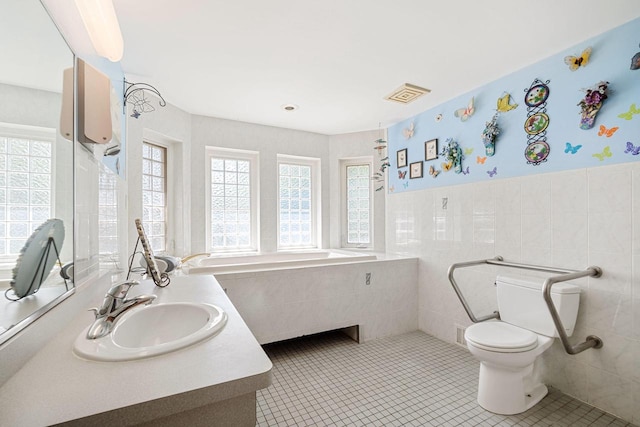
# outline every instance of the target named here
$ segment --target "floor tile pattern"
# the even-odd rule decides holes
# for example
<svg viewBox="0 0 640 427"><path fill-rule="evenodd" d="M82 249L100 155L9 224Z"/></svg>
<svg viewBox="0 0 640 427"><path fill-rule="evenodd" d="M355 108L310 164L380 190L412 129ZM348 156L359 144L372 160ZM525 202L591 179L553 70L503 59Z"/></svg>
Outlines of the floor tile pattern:
<svg viewBox="0 0 640 427"><path fill-rule="evenodd" d="M552 389L542 402L523 414L512 416L497 415L484 410L476 402L478 363L465 349L442 341L422 332L416 332L358 344L342 333L332 332L263 346L274 364L272 386L257 393L257 426L264 426L568 426L633 426L628 423Z"/></svg>

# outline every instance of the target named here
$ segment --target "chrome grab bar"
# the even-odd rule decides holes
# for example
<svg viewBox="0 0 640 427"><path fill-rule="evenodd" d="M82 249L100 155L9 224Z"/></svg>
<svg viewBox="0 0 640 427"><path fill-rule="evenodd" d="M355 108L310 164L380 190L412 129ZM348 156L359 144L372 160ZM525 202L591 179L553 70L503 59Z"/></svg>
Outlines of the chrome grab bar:
<svg viewBox="0 0 640 427"><path fill-rule="evenodd" d="M555 326L566 352L573 355L581 352L589 348L602 348L603 342L600 338L594 335L587 336L586 341L575 345L570 345L568 337L556 308L552 300L551 293L552 286L557 283L588 276L599 277L602 275L602 271L599 267L593 266L581 271L551 267L516 263L504 261L502 256L496 256L495 258L457 263L452 264L448 269L448 278L470 319L475 323L500 318L499 312L495 311L491 314L480 318L476 318L453 276L455 269L486 264L552 273L559 273L560 275L547 278L544 282L542 290L543 296L555 325Z"/></svg>
<svg viewBox="0 0 640 427"><path fill-rule="evenodd" d="M602 275L602 270L596 266L592 266L583 271L577 271L559 276L550 277L545 280L543 284L543 295L565 350L569 354L574 355L590 348L598 349L603 347L603 340L594 335L589 335L584 342L572 346L569 341L568 337L556 308L552 300L551 291L553 284L588 276L599 277Z"/></svg>
<svg viewBox="0 0 640 427"><path fill-rule="evenodd" d="M454 263L448 269L448 278L454 289L465 310L472 322L476 323L492 319L499 319L499 312L495 311L491 314L480 318L476 318L455 280L453 276L455 269L469 267L478 265L489 264L489 261L502 261L503 259L500 255L492 259Z"/></svg>

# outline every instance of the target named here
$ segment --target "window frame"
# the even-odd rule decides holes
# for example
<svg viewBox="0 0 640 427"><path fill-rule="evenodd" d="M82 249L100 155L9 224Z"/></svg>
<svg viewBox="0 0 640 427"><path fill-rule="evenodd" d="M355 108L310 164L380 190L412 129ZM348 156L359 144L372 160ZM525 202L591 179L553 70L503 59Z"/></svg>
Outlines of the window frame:
<svg viewBox="0 0 640 427"><path fill-rule="evenodd" d="M16 124L0 122L0 136L8 138L17 138L21 139L45 141L51 143L51 188L50 211L50 218L56 218L56 178L57 150L56 129L43 127ZM0 270L13 267L19 255L0 255ZM33 233L32 229L28 234L27 239Z"/></svg>
<svg viewBox="0 0 640 427"><path fill-rule="evenodd" d="M256 151L210 146L205 147L205 165L206 181L205 192L205 240L205 248L207 252L216 254L237 253L255 253L260 251L260 225L259 221L260 213L260 185L259 152ZM212 201L211 189L212 185L211 176L211 158L218 158L249 161L250 165L250 244L248 248L223 249L214 249L211 242L212 236L212 211L211 207Z"/></svg>
<svg viewBox="0 0 640 427"><path fill-rule="evenodd" d="M348 243L348 200L347 177L347 167L352 166L368 165L371 176L373 172L373 157L368 156L358 157L340 159L340 166L341 210L341 248L347 248L370 249L374 248L374 186L370 176L369 179L369 232L370 240L368 244L357 243Z"/></svg>
<svg viewBox="0 0 640 427"><path fill-rule="evenodd" d="M276 176L276 190L277 194L276 217L277 225L276 242L277 252L283 252L308 249L317 249L321 248L321 210L321 159L317 158L279 154L277 155ZM282 164L305 166L311 167L311 225L310 229L311 233L311 245L281 245L280 232L280 165Z"/></svg>
<svg viewBox="0 0 640 427"><path fill-rule="evenodd" d="M162 144L144 139L142 143L142 149L144 150L145 145L161 149L164 153L163 169L164 187L164 250L153 248L154 253L161 254L169 253L169 248L171 239L169 233L170 227L169 208L168 210L169 202L169 181L168 177L169 173L169 147ZM143 202L144 198L142 198L141 203L142 212L145 206ZM142 156L142 160L149 160L153 161L155 160L145 158L143 153ZM141 191L143 194L145 190L142 186L142 179L141 181ZM151 234L147 228L150 240L152 239ZM140 177L144 177L144 172L142 172Z"/></svg>

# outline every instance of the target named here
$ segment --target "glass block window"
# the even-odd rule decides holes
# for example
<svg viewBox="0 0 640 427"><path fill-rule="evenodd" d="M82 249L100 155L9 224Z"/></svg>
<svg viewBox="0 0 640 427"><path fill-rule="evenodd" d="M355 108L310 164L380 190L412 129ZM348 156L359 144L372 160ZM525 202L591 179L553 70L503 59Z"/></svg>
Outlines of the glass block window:
<svg viewBox="0 0 640 427"><path fill-rule="evenodd" d="M100 256L104 259L114 259L118 252L118 201L117 186L118 180L117 175L112 172L109 169L105 168L99 172L99 178L98 225L99 247Z"/></svg>
<svg viewBox="0 0 640 427"><path fill-rule="evenodd" d="M145 142L143 143L142 188L142 194L143 198L142 209L142 219L145 230L153 251L157 253L161 253L166 251L167 238L166 231L167 188L166 175L167 153L166 148Z"/></svg>
<svg viewBox="0 0 640 427"><path fill-rule="evenodd" d="M238 150L211 151L209 159L210 181L210 216L209 243L212 251L238 251L257 250L257 153L247 152Z"/></svg>
<svg viewBox="0 0 640 427"><path fill-rule="evenodd" d="M315 211L317 210L316 201L317 195L314 188L316 184L314 175L317 171L317 162L304 162L292 157L283 157L278 164L278 204L279 208L278 217L278 248L316 247L316 231L317 227Z"/></svg>
<svg viewBox="0 0 640 427"><path fill-rule="evenodd" d="M53 142L26 138L0 136L0 255L16 258L32 231L45 221L53 216L52 202L53 198Z"/></svg>
<svg viewBox="0 0 640 427"><path fill-rule="evenodd" d="M346 202L347 228L346 232L347 236L346 245L362 245L369 246L371 242L371 173L369 164L355 164L351 165L346 165Z"/></svg>

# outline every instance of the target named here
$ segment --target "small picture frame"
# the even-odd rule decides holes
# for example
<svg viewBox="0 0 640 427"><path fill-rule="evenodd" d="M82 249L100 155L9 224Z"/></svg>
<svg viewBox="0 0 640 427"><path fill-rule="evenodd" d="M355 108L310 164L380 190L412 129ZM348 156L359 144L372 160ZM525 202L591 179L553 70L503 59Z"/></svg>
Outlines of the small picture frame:
<svg viewBox="0 0 640 427"><path fill-rule="evenodd" d="M438 158L437 139L431 139L433 140L426 141L425 144L425 159L426 161L433 160Z"/></svg>
<svg viewBox="0 0 640 427"><path fill-rule="evenodd" d="M423 177L423 163L424 162L420 161L419 162L415 162L410 164L410 179L421 178Z"/></svg>
<svg viewBox="0 0 640 427"><path fill-rule="evenodd" d="M407 148L400 150L397 151L397 168L399 168L406 167L408 163L407 160L408 159L407 152Z"/></svg>

